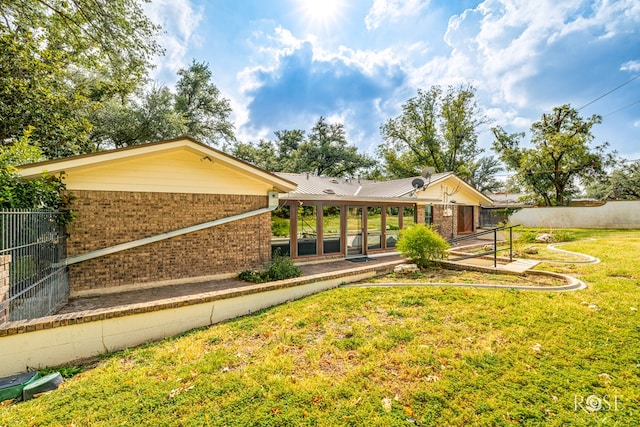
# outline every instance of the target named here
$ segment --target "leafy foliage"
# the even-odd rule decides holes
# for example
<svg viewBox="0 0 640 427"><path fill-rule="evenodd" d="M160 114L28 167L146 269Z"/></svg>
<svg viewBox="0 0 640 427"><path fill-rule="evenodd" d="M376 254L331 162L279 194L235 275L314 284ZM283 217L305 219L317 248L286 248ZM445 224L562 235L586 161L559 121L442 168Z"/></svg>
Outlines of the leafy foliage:
<svg viewBox="0 0 640 427"><path fill-rule="evenodd" d="M499 127L493 129L495 138L494 149L507 168L516 172L517 178L527 191L535 194L545 206L566 205L572 196L578 193L577 182L588 183L604 176L604 169L613 159L612 155L605 152L606 144L592 148L588 145L594 138L591 132L593 126L601 122L601 117L594 115L586 120L579 116L577 110L568 105L553 108L553 114L543 114L542 119L531 126L531 148L520 147L520 140L524 137L524 133L508 134Z"/></svg>
<svg viewBox="0 0 640 427"><path fill-rule="evenodd" d="M472 164L471 169L471 174L468 179L468 183L474 187L479 191L483 193L494 192L502 188L503 184L495 178L497 173L503 170L503 169L499 161L494 156L487 156L479 159Z"/></svg>
<svg viewBox="0 0 640 427"><path fill-rule="evenodd" d="M3 119L0 128L0 141L15 141L29 125L34 126L34 140L39 141L46 157L51 158L92 151L93 147L88 139L91 126L86 115L101 102L114 97L126 98L143 81L152 58L162 51L155 39L160 29L153 25L144 14L138 0L86 0L66 1L8 0L0 8L0 114Z"/></svg>
<svg viewBox="0 0 640 427"><path fill-rule="evenodd" d="M229 100L221 97L219 89L211 82L212 74L207 63L198 63L194 60L187 69L181 69L178 73L180 78L176 85L175 104L175 112L181 115L185 120L188 134L193 137L203 142L214 145L222 141L231 141L235 139L232 124L229 119L231 109Z"/></svg>
<svg viewBox="0 0 640 427"><path fill-rule="evenodd" d="M407 229L401 231L397 246L402 255L410 259L421 267L425 267L431 264L433 260L446 258L446 250L449 246L445 239L430 227L422 224L418 224Z"/></svg>
<svg viewBox="0 0 640 427"><path fill-rule="evenodd" d="M635 200L640 199L640 163L621 160L620 166L613 170L605 179L598 181L594 181L587 189L587 197L596 198L602 200Z"/></svg>
<svg viewBox="0 0 640 427"><path fill-rule="evenodd" d="M217 144L222 141L234 141L233 124L228 120L231 110L228 99L222 97L218 89L211 81L211 73L207 64L194 61L188 68L179 70L175 93L165 86L159 85L152 86L145 92L140 92L137 97L130 97L124 100L114 99L104 102L88 115L93 127L90 137L96 147L122 147L173 138L188 134L196 139L209 144Z"/></svg>
<svg viewBox="0 0 640 427"><path fill-rule="evenodd" d="M289 257L283 256L279 253L275 253L267 269L263 271L258 271L246 270L240 273L238 277L241 280L256 283L263 283L272 281L283 280L291 278L300 277L302 274L301 270L293 263Z"/></svg>
<svg viewBox="0 0 640 427"><path fill-rule="evenodd" d="M434 167L436 172L454 172L465 180L471 177L474 159L483 151L477 147L477 137L478 127L487 120L479 114L475 99L475 89L470 86L448 87L445 92L438 86L432 86L428 91L418 90L417 96L410 99L402 106L402 114L395 118L390 119L380 128L384 143L377 148L385 163L387 175L392 178L401 178L419 175L424 167Z"/></svg>
<svg viewBox="0 0 640 427"><path fill-rule="evenodd" d="M260 141L257 146L250 144L238 143L230 149L231 154L270 171L300 173L308 172L317 175L337 177L352 176L370 167L374 166L376 162L368 156L358 153L357 147L348 145L343 124L339 123L328 123L324 117L320 117L308 135L302 130L283 130L275 132L277 141Z"/></svg>
<svg viewBox="0 0 640 427"><path fill-rule="evenodd" d="M0 209L49 210L55 210L64 212L62 222L69 223L73 217L73 213L68 209L73 197L66 192L66 186L63 181L65 175L53 176L45 173L38 177L30 179L23 178L18 175L16 166L38 161L44 158L42 151L30 143L31 129L27 129L22 137L12 145L4 147L0 146Z"/></svg>

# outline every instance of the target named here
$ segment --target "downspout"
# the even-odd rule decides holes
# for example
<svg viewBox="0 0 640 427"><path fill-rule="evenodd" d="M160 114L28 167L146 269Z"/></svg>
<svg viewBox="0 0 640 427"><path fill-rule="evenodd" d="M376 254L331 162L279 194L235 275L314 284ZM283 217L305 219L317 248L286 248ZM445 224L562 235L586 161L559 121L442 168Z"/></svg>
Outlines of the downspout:
<svg viewBox="0 0 640 427"><path fill-rule="evenodd" d="M266 213L271 212L278 207L279 197L277 192L273 191L268 191L268 207L255 210L211 221L179 229L144 238L120 244L79 255L67 258L63 261L65 265L70 265L137 247L164 240L178 236L209 228L248 218Z"/></svg>

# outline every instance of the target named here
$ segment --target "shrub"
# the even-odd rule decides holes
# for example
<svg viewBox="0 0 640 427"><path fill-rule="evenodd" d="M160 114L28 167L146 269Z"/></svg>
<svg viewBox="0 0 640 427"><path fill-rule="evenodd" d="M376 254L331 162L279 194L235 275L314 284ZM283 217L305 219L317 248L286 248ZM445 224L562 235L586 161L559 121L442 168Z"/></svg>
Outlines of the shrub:
<svg viewBox="0 0 640 427"><path fill-rule="evenodd" d="M257 271L245 270L238 275L238 279L249 282L256 283L263 283L271 281L282 280L301 276L302 274L301 270L293 263L289 257L283 256L277 251L273 256L273 258L266 270L262 271Z"/></svg>
<svg viewBox="0 0 640 427"><path fill-rule="evenodd" d="M555 242L568 242L576 240L576 238L575 234L570 231L566 230L556 230L551 233L553 237Z"/></svg>
<svg viewBox="0 0 640 427"><path fill-rule="evenodd" d="M283 256L278 252L274 254L274 255L269 267L266 272L267 277L271 280L282 280L290 278L299 277L302 275L301 270L293 263L289 257Z"/></svg>
<svg viewBox="0 0 640 427"><path fill-rule="evenodd" d="M418 265L422 267L428 266L433 260L446 258L446 250L450 247L444 238L431 228L425 225L419 224L401 231L397 246L402 255L410 259Z"/></svg>

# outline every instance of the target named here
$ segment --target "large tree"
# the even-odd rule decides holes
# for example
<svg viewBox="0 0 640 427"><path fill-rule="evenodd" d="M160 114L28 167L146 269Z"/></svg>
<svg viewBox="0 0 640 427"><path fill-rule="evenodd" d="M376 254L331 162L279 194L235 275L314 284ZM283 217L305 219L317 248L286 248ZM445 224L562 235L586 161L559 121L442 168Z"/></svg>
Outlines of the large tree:
<svg viewBox="0 0 640 427"><path fill-rule="evenodd" d="M308 135L303 129L275 131L276 141L261 140L257 145L239 142L229 149L232 154L270 171L300 173L308 172L317 175L340 177L356 175L375 165L375 161L369 157L358 152L357 147L348 144L344 130L344 126L340 123L328 123L324 117L320 117Z"/></svg>
<svg viewBox="0 0 640 427"><path fill-rule="evenodd" d="M123 105L118 99L112 99L102 103L100 107L93 110L90 115L90 120L92 124L91 140L97 149L117 148L173 138L187 133L186 119L174 109L173 104L174 95L167 87L154 85L139 95L139 99L132 98Z"/></svg>
<svg viewBox="0 0 640 427"><path fill-rule="evenodd" d="M609 199L616 200L636 200L640 199L640 162L636 161L628 162L620 159L619 165L605 179L596 181L587 187L586 196L603 200Z"/></svg>
<svg viewBox="0 0 640 427"><path fill-rule="evenodd" d="M113 99L103 102L89 113L88 118L92 125L91 140L97 148L120 147L173 138L187 134L202 142L216 144L221 141L234 141L233 125L228 119L231 111L228 100L221 97L220 92L211 80L211 74L207 64L194 62L188 68L179 70L178 74L180 78L177 83L175 93L163 85L153 85L124 100Z"/></svg>
<svg viewBox="0 0 640 427"><path fill-rule="evenodd" d="M434 167L436 172L453 171L463 178L470 178L475 159L483 151L477 147L478 127L487 121L479 113L475 98L475 91L473 87L465 85L456 87L450 86L444 91L440 86L433 86L427 91L419 89L416 96L408 100L402 107L402 112L398 117L389 119L381 128L381 134L384 140L378 151L385 161L386 173L389 177L398 178L418 175L424 167Z"/></svg>
<svg viewBox="0 0 640 427"><path fill-rule="evenodd" d="M475 187L479 191L483 193L494 192L503 187L503 183L496 179L496 174L503 170L502 166L496 158L492 156L487 156L481 158L474 162L471 168L471 174L468 180L468 183Z"/></svg>
<svg viewBox="0 0 640 427"><path fill-rule="evenodd" d="M365 155L358 153L357 147L348 144L345 133L343 123L329 123L321 116L310 132L306 141L300 144L296 153L296 172L310 172L319 176L328 176L339 177L356 175L358 171L366 169L375 165L375 161Z"/></svg>
<svg viewBox="0 0 640 427"><path fill-rule="evenodd" d="M566 205L574 195L579 194L578 183L583 185L605 176L605 168L613 159L612 155L605 152L607 144L591 147L594 137L591 131L593 126L601 122L601 117L596 114L585 120L579 115L577 110L568 105L553 108L552 114L543 114L541 119L531 125L531 135L530 148L521 147L521 140L526 136L522 133L507 134L500 126L493 129L495 140L493 146L499 157L508 169L515 171L516 177L526 190L534 194L545 206Z"/></svg>
<svg viewBox="0 0 640 427"><path fill-rule="evenodd" d="M152 57L162 51L155 39L159 29L145 17L138 0L6 0L0 7L0 91L0 111L3 119L0 128L0 144L10 144L17 140L29 126L33 126L33 140L38 141L47 157L58 157L94 149L86 138L91 128L85 113L105 99L116 96L124 99L142 82L151 64Z"/></svg>
<svg viewBox="0 0 640 427"><path fill-rule="evenodd" d="M175 111L183 116L186 122L187 133L191 136L206 143L216 145L222 141L229 142L235 140L233 126L229 119L231 112L230 101L222 97L220 91L212 82L212 74L207 63L198 63L194 60L189 67L178 72L180 78L176 85L175 104Z"/></svg>

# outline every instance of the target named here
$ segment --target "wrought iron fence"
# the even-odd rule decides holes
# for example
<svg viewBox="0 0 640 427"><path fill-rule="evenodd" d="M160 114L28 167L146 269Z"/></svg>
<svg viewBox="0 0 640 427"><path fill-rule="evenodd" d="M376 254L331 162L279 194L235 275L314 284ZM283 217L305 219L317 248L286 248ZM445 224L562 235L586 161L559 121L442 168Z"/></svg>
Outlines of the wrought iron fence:
<svg viewBox="0 0 640 427"><path fill-rule="evenodd" d="M64 262L66 254L66 231L60 220L62 214L58 212L9 210L11 211L0 211L0 255L11 255L9 267L9 297L4 301L0 297L0 314L8 308L8 315L5 320L11 321L35 318L52 314L67 301L69 294L69 283L68 270Z"/></svg>

